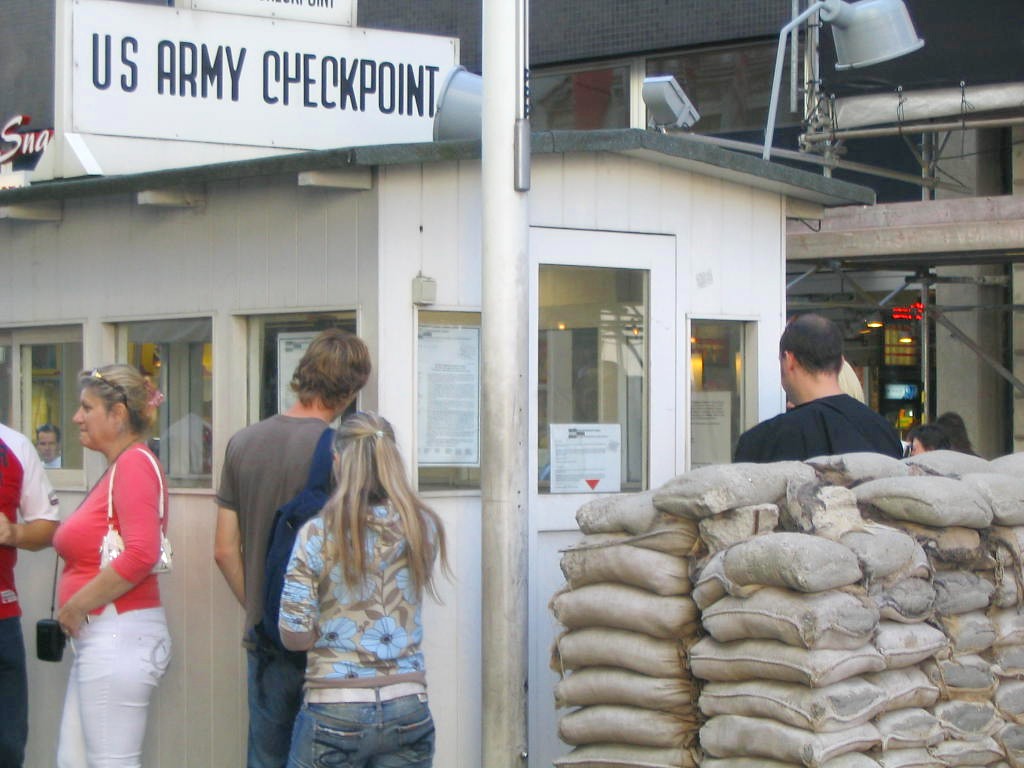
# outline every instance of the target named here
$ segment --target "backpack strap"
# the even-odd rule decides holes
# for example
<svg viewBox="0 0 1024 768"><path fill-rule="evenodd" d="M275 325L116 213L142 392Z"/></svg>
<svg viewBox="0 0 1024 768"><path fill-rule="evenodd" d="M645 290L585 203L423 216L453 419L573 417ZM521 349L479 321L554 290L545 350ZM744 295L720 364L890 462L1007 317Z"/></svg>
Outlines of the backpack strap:
<svg viewBox="0 0 1024 768"><path fill-rule="evenodd" d="M332 449L335 432L333 428L327 427L320 436L314 451L306 486L309 489L321 489L325 492L330 492L332 481L333 451Z"/></svg>

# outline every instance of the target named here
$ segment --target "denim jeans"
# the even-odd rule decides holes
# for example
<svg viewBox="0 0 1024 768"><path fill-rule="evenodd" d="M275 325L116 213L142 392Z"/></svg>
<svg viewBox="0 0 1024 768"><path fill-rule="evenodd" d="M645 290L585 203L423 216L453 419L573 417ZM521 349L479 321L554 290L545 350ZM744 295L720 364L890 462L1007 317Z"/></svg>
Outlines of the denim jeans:
<svg viewBox="0 0 1024 768"><path fill-rule="evenodd" d="M432 768L435 730L425 693L374 703L304 704L296 721L287 768Z"/></svg>
<svg viewBox="0 0 1024 768"><path fill-rule="evenodd" d="M249 728L247 768L284 768L287 762L294 723L302 702L302 692L305 674L305 654L287 653L271 644L254 630L247 634Z"/></svg>
<svg viewBox="0 0 1024 768"><path fill-rule="evenodd" d="M61 768L137 768L141 765L149 702L170 661L171 643L163 608L140 609L119 614L110 604L100 616L91 616L71 644L75 656L70 671L58 744L57 765Z"/></svg>
<svg viewBox="0 0 1024 768"><path fill-rule="evenodd" d="M27 687L25 653L20 617L0 620L0 693L0 751L0 766L18 768L22 765L28 730L27 719Z"/></svg>

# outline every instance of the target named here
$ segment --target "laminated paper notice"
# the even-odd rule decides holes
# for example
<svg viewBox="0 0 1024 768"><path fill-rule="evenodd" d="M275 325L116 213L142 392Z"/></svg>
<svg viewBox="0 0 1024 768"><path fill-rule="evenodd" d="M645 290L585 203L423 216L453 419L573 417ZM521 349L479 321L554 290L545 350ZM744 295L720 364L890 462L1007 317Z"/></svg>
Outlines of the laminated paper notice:
<svg viewBox="0 0 1024 768"><path fill-rule="evenodd" d="M621 491L621 429L619 424L551 424L550 429L551 483L550 492L555 493L612 493Z"/></svg>

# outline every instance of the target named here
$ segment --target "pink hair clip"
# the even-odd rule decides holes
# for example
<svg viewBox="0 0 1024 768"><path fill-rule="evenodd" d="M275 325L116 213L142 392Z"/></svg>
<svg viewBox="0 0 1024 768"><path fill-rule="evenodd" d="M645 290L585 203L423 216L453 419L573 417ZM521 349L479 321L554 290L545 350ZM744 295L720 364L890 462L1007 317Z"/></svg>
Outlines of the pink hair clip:
<svg viewBox="0 0 1024 768"><path fill-rule="evenodd" d="M157 388L151 381L147 380L146 382L146 386L149 396L147 403L149 406L155 408L160 406L166 400L164 393Z"/></svg>

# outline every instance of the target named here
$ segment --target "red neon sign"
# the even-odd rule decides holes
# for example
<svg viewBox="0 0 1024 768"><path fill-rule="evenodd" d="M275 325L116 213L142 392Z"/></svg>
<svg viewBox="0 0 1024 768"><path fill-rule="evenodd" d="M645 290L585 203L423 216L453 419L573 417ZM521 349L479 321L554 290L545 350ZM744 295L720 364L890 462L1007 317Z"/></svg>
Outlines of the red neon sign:
<svg viewBox="0 0 1024 768"><path fill-rule="evenodd" d="M909 306L897 307L893 307L891 311L891 316L893 320L901 320L905 321L909 320L918 321L923 319L925 308L922 302L915 302Z"/></svg>

